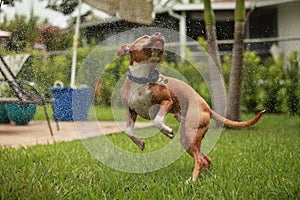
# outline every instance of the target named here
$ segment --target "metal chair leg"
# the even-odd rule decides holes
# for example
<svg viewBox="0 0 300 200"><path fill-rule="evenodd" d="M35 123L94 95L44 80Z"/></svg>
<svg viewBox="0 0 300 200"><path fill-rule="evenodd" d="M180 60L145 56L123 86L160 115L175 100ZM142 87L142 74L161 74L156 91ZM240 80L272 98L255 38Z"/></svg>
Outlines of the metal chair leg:
<svg viewBox="0 0 300 200"><path fill-rule="evenodd" d="M49 116L47 112L46 105L43 105L43 107L46 118L50 132L51 136L53 136L53 133L50 121Z"/></svg>
<svg viewBox="0 0 300 200"><path fill-rule="evenodd" d="M57 118L56 118L54 109L54 105L52 104L51 103L53 114L53 118L55 121L57 129L58 132L60 129Z"/></svg>

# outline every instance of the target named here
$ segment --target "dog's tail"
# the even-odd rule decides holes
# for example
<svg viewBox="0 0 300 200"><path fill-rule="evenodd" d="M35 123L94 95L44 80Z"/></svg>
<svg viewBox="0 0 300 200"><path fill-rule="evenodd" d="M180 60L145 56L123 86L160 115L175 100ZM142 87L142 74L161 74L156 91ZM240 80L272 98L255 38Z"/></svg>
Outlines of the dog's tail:
<svg viewBox="0 0 300 200"><path fill-rule="evenodd" d="M257 123L261 117L265 112L265 110L262 111L257 114L254 118L247 121L240 121L242 122L234 121L230 120L224 117L223 117L215 112L216 111L211 110L211 117L217 121L224 123L224 126L230 128L239 128L248 127L253 125Z"/></svg>

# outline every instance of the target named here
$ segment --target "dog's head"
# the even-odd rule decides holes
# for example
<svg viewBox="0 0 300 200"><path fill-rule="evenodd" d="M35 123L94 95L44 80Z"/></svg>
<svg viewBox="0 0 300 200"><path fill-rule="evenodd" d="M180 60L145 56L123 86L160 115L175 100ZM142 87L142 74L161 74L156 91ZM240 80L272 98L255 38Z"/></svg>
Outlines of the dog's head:
<svg viewBox="0 0 300 200"><path fill-rule="evenodd" d="M145 35L137 39L130 45L125 45L121 46L119 50L117 55L119 56L123 56L124 55L128 52L130 53L130 65L131 65L135 62L139 63L142 62L149 61L158 63L162 62L165 53L164 46L165 40L164 36L160 33L156 33L151 36L147 35Z"/></svg>

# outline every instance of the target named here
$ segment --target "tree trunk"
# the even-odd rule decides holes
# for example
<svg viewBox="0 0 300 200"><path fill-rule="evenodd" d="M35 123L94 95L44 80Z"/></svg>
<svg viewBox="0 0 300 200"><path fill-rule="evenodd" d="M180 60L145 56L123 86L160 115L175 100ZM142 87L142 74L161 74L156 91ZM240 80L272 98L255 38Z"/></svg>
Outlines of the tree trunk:
<svg viewBox="0 0 300 200"><path fill-rule="evenodd" d="M233 120L240 121L241 119L241 108L240 106L241 102L242 90L243 68L243 61L244 45L245 29L244 31L245 23L245 4L244 0L237 0L236 3L235 16L234 45L232 55L232 62L231 66L229 88L227 102L227 110L226 117Z"/></svg>
<svg viewBox="0 0 300 200"><path fill-rule="evenodd" d="M211 6L211 1L209 0L204 0L204 17L206 30L207 40L208 48L207 46L208 56L209 54L208 61L209 68L210 84L210 88L212 100L213 108L215 111L223 115L225 114L225 101L226 97L225 93L225 89L222 72L220 56L219 55L219 51L217 43L216 29L215 24L216 24L215 20L215 16Z"/></svg>
<svg viewBox="0 0 300 200"><path fill-rule="evenodd" d="M222 72L218 46L217 47L216 29L214 25L206 25L206 29L208 48L207 46L208 56L209 54L208 61L209 68L210 86L209 84L211 94L212 102L213 109L218 113L222 115L226 114L225 113L226 101L226 96L225 89Z"/></svg>

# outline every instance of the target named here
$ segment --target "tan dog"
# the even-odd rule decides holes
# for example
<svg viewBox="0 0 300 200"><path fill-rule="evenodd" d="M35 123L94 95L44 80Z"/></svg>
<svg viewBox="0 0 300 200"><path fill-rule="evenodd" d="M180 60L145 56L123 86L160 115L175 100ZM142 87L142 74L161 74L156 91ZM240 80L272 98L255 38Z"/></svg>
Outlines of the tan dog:
<svg viewBox="0 0 300 200"><path fill-rule="evenodd" d="M209 157L201 152L200 148L202 139L209 128L211 118L224 123L226 127L236 128L247 127L253 125L259 120L263 113L262 111L254 118L248 121L240 122L231 121L219 115L212 110L202 97L198 94L188 85L182 81L173 78L160 75L156 68L162 61L164 54L164 47L165 39L161 33L156 33L151 36L146 35L139 38L130 45L123 45L118 52L118 56L122 56L129 52L130 54L130 63L128 76L124 83L121 93L121 99L127 108L126 119L127 125L126 133L131 139L142 151L144 148L144 142L134 132L134 125L137 115L147 119L154 119L154 125L163 133L172 139L174 134L172 129L164 124L164 117L169 113L174 113L175 118L182 123L180 130L180 140L183 147L194 159L195 163L192 177L195 182L201 169L209 169L211 161Z"/></svg>

